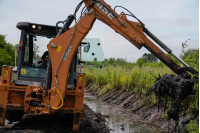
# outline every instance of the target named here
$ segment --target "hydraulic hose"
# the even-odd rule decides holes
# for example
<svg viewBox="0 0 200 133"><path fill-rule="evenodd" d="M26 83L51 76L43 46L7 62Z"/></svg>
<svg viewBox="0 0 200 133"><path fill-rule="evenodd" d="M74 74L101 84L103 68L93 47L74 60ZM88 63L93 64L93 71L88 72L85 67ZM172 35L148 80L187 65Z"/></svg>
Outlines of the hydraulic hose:
<svg viewBox="0 0 200 133"><path fill-rule="evenodd" d="M70 26L70 25L75 18L75 24L73 32L70 40L67 46L67 48L66 48L64 53L60 61L55 73L56 88L56 89L61 99L61 105L60 106L56 108L57 107L50 107L53 109L60 109L63 105L63 99L58 89L57 75L57 71L62 61L67 50L69 46L69 44L70 44L75 32L76 24L76 14L78 10L84 1L83 1L79 3L75 11L74 15L71 15L71 19L68 24L68 22L65 23L65 26ZM59 33L61 32L59 32L58 35L56 36L61 35Z"/></svg>
<svg viewBox="0 0 200 133"><path fill-rule="evenodd" d="M57 87L56 89L61 99L61 105L60 106L56 108L57 107L51 107L52 109L56 109L56 110L61 108L63 105L63 99Z"/></svg>

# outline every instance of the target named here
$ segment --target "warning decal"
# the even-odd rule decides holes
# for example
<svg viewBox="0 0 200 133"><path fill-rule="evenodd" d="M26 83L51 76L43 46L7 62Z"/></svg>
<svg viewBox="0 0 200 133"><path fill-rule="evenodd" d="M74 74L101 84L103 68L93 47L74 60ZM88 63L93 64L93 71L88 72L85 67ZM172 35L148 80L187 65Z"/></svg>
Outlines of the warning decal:
<svg viewBox="0 0 200 133"><path fill-rule="evenodd" d="M25 69L21 69L21 74L24 75L25 73Z"/></svg>
<svg viewBox="0 0 200 133"><path fill-rule="evenodd" d="M5 70L5 72L4 76L8 76L8 70Z"/></svg>
<svg viewBox="0 0 200 133"><path fill-rule="evenodd" d="M83 81L83 77L80 77L79 80L79 82L82 82Z"/></svg>
<svg viewBox="0 0 200 133"><path fill-rule="evenodd" d="M59 46L57 50L57 52L60 52L62 48L62 46Z"/></svg>

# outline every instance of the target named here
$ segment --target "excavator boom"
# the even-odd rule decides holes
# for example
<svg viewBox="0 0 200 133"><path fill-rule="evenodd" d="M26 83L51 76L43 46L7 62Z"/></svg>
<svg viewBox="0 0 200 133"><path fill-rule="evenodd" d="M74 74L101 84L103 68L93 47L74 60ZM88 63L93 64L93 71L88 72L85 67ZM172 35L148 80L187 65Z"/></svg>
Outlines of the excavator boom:
<svg viewBox="0 0 200 133"><path fill-rule="evenodd" d="M86 6L88 12L84 15L76 25L61 35L51 40L49 44L54 44L59 48L57 49L53 48L49 45L48 47L49 49L50 55L57 55L55 61L53 56L51 57L52 61L52 70L53 74L51 75L57 79L52 81L52 87L55 87L59 85L66 88L67 82L67 77L72 59L78 47L83 39L88 33L92 28L94 22L97 19L101 21L110 27L118 33L128 40L139 49L144 46L147 49L164 63L176 73L181 75L190 76L186 72L180 71L181 67L176 63L159 48L150 40L146 37L145 32L160 45L169 53L172 53L172 50L165 45L158 39L146 28L145 28L143 23L130 21L126 17L126 16L123 12L119 16L104 0L85 0L84 2ZM66 70L66 76L61 76L63 71ZM56 60L60 58L62 60ZM60 78L64 79L66 80L61 80ZM186 67L188 65L185 63ZM59 81L60 83L56 82Z"/></svg>

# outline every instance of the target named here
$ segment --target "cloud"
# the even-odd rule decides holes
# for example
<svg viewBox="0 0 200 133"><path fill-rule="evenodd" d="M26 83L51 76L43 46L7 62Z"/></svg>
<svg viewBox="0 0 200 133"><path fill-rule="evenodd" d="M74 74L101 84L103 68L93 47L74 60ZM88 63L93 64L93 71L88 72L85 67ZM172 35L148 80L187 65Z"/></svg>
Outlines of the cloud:
<svg viewBox="0 0 200 133"><path fill-rule="evenodd" d="M188 33L187 35L191 37L195 35Z"/></svg>
<svg viewBox="0 0 200 133"><path fill-rule="evenodd" d="M147 0L143 0L135 2L128 0L124 0L123 2L119 0L109 0L105 1L114 8L115 5L121 5L129 10L143 22L145 23L146 27L162 41L173 50L176 55L179 55L181 51L181 43L188 39L192 39L188 43L191 48L193 47L198 48L199 46L199 28L198 12L198 8L196 0L162 0L164 1L156 0L151 1ZM20 31L16 27L17 22L22 21L26 21L50 25L55 25L57 21L65 20L69 14L73 14L76 6L81 0L76 0L69 2L65 0L56 0L58 1L50 0L36 0L32 2L26 0L22 0L18 1L8 0L4 1L0 0L0 34L8 35L6 38L7 41L14 44L18 43L20 38ZM105 57L108 58L112 57L119 58L123 58L127 57L127 61L135 61L139 58L145 53L150 53L144 47L140 50L124 38L109 27L97 20L89 34L85 37L90 38L100 38L104 52ZM37 43L40 47L39 51L42 52L46 50L46 45L50 40L44 41L38 39ZM127 17L132 21L136 21L133 17ZM117 8L117 12L120 13L123 9ZM77 17L80 15L78 13Z"/></svg>
<svg viewBox="0 0 200 133"><path fill-rule="evenodd" d="M0 15L0 19L6 19L7 18L5 14L4 16L1 12Z"/></svg>
<svg viewBox="0 0 200 133"><path fill-rule="evenodd" d="M191 25L192 25L192 21L190 19L186 18L181 18L177 19L174 21L170 23L170 24L183 27L187 27Z"/></svg>
<svg viewBox="0 0 200 133"><path fill-rule="evenodd" d="M182 37L185 36L181 33L174 33L173 36L177 37L180 38L178 37Z"/></svg>

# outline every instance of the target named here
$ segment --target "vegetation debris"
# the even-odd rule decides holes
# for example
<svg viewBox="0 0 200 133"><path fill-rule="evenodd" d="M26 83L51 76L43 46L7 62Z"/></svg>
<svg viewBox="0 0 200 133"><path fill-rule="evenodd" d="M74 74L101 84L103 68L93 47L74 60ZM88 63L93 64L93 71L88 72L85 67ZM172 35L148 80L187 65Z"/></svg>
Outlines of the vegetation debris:
<svg viewBox="0 0 200 133"><path fill-rule="evenodd" d="M167 109L169 104L169 102L171 106L167 113L169 118L173 118L172 119L177 121L179 118L179 114L184 110L188 109L189 106L188 106L191 101L191 98L188 98L189 95L195 95L196 91L194 88L195 81L198 79L194 75L192 79L185 79L183 76L179 75L165 74L161 77L157 78L155 84L148 90L147 95L148 95L153 91L155 92L157 101L158 101L158 111L160 105L164 107L164 109Z"/></svg>

